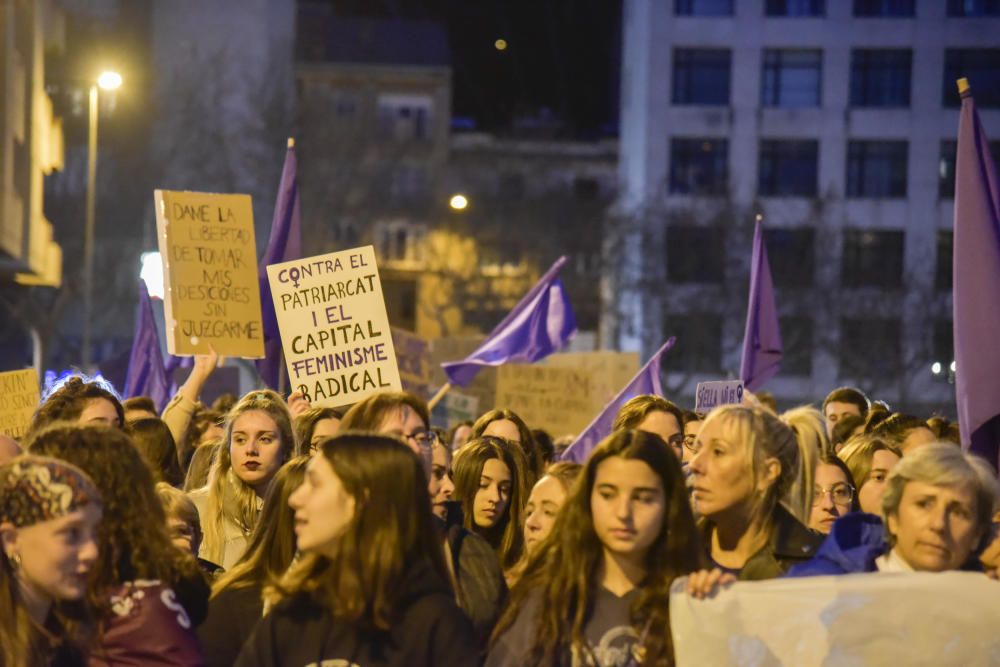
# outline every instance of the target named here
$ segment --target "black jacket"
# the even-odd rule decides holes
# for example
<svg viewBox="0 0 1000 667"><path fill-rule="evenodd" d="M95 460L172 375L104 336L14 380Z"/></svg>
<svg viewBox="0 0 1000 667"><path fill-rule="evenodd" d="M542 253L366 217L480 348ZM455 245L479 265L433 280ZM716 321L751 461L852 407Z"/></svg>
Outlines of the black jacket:
<svg viewBox="0 0 1000 667"><path fill-rule="evenodd" d="M230 667L235 661L243 645L263 616L262 586L253 586L244 588L226 588L209 601L207 618L203 624L197 628L197 635L201 645L206 667Z"/></svg>
<svg viewBox="0 0 1000 667"><path fill-rule="evenodd" d="M478 651L470 622L454 601L451 590L427 564L415 564L404 576L404 590L397 605L397 612L389 630L384 632L365 630L354 625L335 621L324 606L305 595L285 600L260 621L244 646L235 664L239 667L304 667L308 665L333 664L357 665L365 667L412 667L446 665L460 667L478 665Z"/></svg>

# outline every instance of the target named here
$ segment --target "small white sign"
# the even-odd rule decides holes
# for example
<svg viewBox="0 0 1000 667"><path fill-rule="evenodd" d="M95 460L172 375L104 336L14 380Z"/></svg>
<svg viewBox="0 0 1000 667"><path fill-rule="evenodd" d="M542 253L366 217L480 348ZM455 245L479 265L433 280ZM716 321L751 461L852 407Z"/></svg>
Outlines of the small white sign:
<svg viewBox="0 0 1000 667"><path fill-rule="evenodd" d="M714 381L697 383L695 412L706 413L719 405L738 404L743 402L744 391L743 382L736 380L731 381Z"/></svg>

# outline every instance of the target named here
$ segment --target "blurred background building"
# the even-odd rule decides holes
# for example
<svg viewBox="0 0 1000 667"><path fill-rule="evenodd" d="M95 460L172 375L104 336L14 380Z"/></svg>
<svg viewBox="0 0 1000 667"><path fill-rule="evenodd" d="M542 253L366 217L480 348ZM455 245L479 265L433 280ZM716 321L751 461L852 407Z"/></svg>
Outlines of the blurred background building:
<svg viewBox="0 0 1000 667"><path fill-rule="evenodd" d="M755 213L763 213L785 347L781 374L767 385L782 404L820 398L835 385L853 384L901 409L953 411L951 319L951 237L958 105L956 78L968 76L988 134L1000 132L999 4L982 0L675 0L625 0L621 106L620 195L611 214L608 266L623 269L608 276L603 333L609 344L651 352L666 336L677 335L678 343L665 362L673 394L692 398L697 380L738 375L746 304L750 241Z"/></svg>

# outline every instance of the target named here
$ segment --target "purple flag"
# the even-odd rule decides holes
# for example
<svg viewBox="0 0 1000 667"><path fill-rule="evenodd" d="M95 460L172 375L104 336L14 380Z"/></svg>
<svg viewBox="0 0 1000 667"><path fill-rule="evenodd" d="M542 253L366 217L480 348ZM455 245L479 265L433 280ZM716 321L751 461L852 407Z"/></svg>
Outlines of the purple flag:
<svg viewBox="0 0 1000 667"><path fill-rule="evenodd" d="M994 466L1000 464L998 441L998 420L993 419L1000 413L1000 354L996 341L1000 326L1000 192L987 137L980 122L967 82L960 80L959 84L962 100L958 134L954 204L953 285L953 325L956 372L956 401L963 447L984 457Z"/></svg>
<svg viewBox="0 0 1000 667"><path fill-rule="evenodd" d="M565 256L557 260L536 284L494 329L483 343L463 361L443 363L442 367L453 385L464 386L470 382L483 366L499 366L509 361L534 362L550 354L563 345L576 333L576 320L563 286L557 276L558 272L567 261Z"/></svg>
<svg viewBox="0 0 1000 667"><path fill-rule="evenodd" d="M675 343L677 337L671 337L648 361L617 396L609 402L601 412L563 453L561 459L583 464L597 444L612 432L612 425L618 412L625 403L636 396L652 394L663 397L663 393L660 375L660 363L662 355L671 349Z"/></svg>
<svg viewBox="0 0 1000 667"><path fill-rule="evenodd" d="M297 185L297 166L293 140L289 139L274 212L268 245L259 264L259 280L265 353L264 358L256 361L256 367L266 385L273 389L278 389L284 369L280 336L266 269L267 265L298 259L302 257L299 195Z"/></svg>
<svg viewBox="0 0 1000 667"><path fill-rule="evenodd" d="M763 236L762 222L759 216L755 225L752 253L749 298L740 374L740 378L747 390L755 391L779 371L783 350L774 295L773 283Z"/></svg>
<svg viewBox="0 0 1000 667"><path fill-rule="evenodd" d="M139 396L148 396L153 400L158 412L164 408L170 396L171 387L165 368L155 320L153 315L151 302L145 282L139 280L139 300L133 341L124 388L124 396L128 398Z"/></svg>

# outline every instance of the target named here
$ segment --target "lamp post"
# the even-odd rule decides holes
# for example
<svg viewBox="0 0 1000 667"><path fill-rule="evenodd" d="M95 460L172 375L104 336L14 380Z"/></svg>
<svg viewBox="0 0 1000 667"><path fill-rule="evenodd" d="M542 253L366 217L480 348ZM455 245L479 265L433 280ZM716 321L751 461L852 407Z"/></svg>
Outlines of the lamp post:
<svg viewBox="0 0 1000 667"><path fill-rule="evenodd" d="M121 86L122 78L117 72L106 71L99 76L96 82L91 84L89 92L89 107L87 184L85 206L85 218L83 258L83 311L82 334L82 369L89 373L91 369L91 343L92 327L91 323L93 283L93 252L95 217L99 103L99 89L114 90Z"/></svg>

